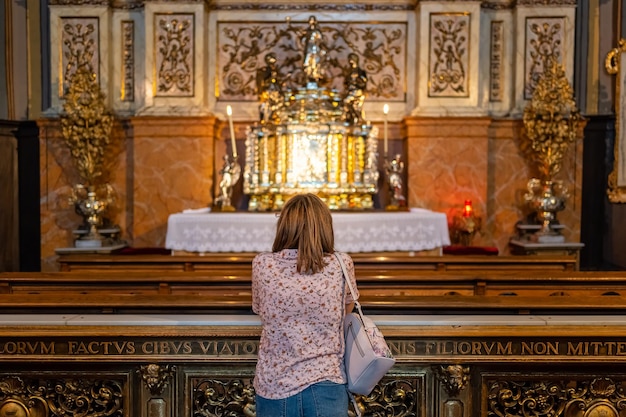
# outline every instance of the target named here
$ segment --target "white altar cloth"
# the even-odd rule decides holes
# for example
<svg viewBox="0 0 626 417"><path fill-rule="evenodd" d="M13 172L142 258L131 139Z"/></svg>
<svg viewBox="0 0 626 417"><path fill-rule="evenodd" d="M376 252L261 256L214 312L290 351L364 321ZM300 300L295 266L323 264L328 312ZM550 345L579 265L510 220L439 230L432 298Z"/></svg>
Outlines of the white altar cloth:
<svg viewBox="0 0 626 417"><path fill-rule="evenodd" d="M415 208L409 211L387 212L332 212L336 250L347 252L419 251L436 249L450 244L446 214ZM276 213L227 212L197 212L191 211L169 215L165 247L172 250L203 253L212 252L256 252L271 251L276 229L277 217Z"/></svg>

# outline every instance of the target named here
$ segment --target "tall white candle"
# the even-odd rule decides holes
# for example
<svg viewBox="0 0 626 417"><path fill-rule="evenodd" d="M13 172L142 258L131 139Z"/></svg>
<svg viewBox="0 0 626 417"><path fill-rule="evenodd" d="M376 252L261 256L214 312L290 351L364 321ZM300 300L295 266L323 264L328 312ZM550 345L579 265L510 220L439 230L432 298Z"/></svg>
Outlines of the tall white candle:
<svg viewBox="0 0 626 417"><path fill-rule="evenodd" d="M388 152L388 116L389 108L388 104L384 104L383 110L384 114L384 155L386 159Z"/></svg>
<svg viewBox="0 0 626 417"><path fill-rule="evenodd" d="M227 108L227 112L229 124L231 140L232 154L234 159L238 157L237 153L234 128L232 117L232 109L230 105L228 105Z"/></svg>

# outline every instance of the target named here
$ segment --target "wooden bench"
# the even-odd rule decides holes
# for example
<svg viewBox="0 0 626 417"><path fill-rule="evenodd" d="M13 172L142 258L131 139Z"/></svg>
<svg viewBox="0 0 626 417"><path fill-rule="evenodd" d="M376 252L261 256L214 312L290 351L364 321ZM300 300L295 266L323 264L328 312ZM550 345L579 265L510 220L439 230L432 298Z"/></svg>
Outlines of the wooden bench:
<svg viewBox="0 0 626 417"><path fill-rule="evenodd" d="M412 270L435 271L468 271L473 270L484 271L488 270L501 271L526 271L530 270L545 271L573 271L577 269L577 256L564 255L546 256L542 255L532 256L492 256L470 255L451 255L435 256L417 255L406 252L378 252L376 253L355 253L351 254L358 270L408 268ZM75 272L111 270L165 271L203 271L223 267L248 268L255 253L209 253L201 255L178 255L148 254L130 255L129 254L73 254L60 256L58 260L61 271Z"/></svg>
<svg viewBox="0 0 626 417"><path fill-rule="evenodd" d="M398 310L414 313L435 311L439 312L484 311L526 313L536 311L574 312L587 310L608 311L626 310L626 272L594 272L566 271L540 272L532 270L524 272L480 271L460 273L453 271L427 272L396 266L379 270L372 268L358 268L357 273L362 305L370 311L386 313ZM0 311L56 310L61 311L123 311L145 310L170 312L175 311L212 311L225 310L250 311L251 293L250 266L234 268L220 267L212 270L188 272L174 271L121 271L34 273L0 273Z"/></svg>

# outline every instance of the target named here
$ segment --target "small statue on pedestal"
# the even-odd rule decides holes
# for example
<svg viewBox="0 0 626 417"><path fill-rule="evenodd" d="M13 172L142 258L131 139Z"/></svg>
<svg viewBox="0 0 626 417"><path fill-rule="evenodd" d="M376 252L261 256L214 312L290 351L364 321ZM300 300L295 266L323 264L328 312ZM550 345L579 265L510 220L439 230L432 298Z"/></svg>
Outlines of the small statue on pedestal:
<svg viewBox="0 0 626 417"><path fill-rule="evenodd" d="M315 16L311 16L308 21L309 25L304 35L302 40L305 49L304 54L303 68L307 82L307 86L316 88L326 81L326 46L324 42L324 37Z"/></svg>
<svg viewBox="0 0 626 417"><path fill-rule="evenodd" d="M349 53L348 58L350 69L345 79L346 95L344 99L344 116L346 121L353 125L361 124L364 120L363 106L365 98L365 92L368 79L367 74L363 69L359 67L359 56L354 53Z"/></svg>
<svg viewBox="0 0 626 417"><path fill-rule="evenodd" d="M281 105L283 96L281 82L279 78L279 73L277 65L277 59L275 53L268 53L264 59L267 66L257 71L257 88L260 101L260 122L266 123L275 118L275 113Z"/></svg>
<svg viewBox="0 0 626 417"><path fill-rule="evenodd" d="M233 188L238 181L241 175L241 167L233 156L232 160L230 155L225 154L223 158L225 163L220 171L222 177L219 185L220 187L220 194L215 201L215 206L222 211L236 211L231 201Z"/></svg>
<svg viewBox="0 0 626 417"><path fill-rule="evenodd" d="M404 170L404 163L401 159L401 155L396 153L396 157L390 161L385 160L385 168L389 186L391 193L391 199L390 203L387 207L388 210L396 210L402 207L406 207L406 199L404 195L402 174Z"/></svg>

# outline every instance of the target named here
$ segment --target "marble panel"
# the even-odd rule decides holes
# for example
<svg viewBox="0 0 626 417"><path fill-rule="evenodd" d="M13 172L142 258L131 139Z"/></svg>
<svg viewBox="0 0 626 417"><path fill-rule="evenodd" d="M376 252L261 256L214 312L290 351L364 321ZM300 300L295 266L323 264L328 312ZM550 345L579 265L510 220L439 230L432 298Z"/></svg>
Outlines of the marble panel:
<svg viewBox="0 0 626 417"><path fill-rule="evenodd" d="M139 247L162 247L165 242L168 215L187 209L210 206L212 199L212 189L215 164L213 137L215 119L211 118L193 118L177 119L158 117L139 117L132 120L134 134L132 146L133 151L133 165L130 172L133 193L132 210L132 221L127 225L133 236L133 245Z"/></svg>
<svg viewBox="0 0 626 417"><path fill-rule="evenodd" d="M444 115L465 116L478 116L486 114L484 91L481 87L483 74L481 74L480 67L481 48L486 48L490 43L481 41L482 22L480 2L425 2L418 5L419 27L419 46L417 69L418 76L416 86L417 106L411 113L415 116L440 116ZM464 91L448 92L444 94L434 94L435 85L430 76L437 76L434 72L438 63L444 67L451 65L447 79L455 73L457 76L462 73Z"/></svg>
<svg viewBox="0 0 626 417"><path fill-rule="evenodd" d="M109 26L110 18L107 6L91 5L87 7L80 6L50 5L50 29L51 97L51 108L47 110L47 114L54 115L62 111L64 89L67 87L67 82L76 69L77 65L90 65L97 75L99 84L104 91L108 99L111 95L110 87L109 54Z"/></svg>
<svg viewBox="0 0 626 417"><path fill-rule="evenodd" d="M509 9L502 10L488 10L484 12L484 23L481 39L489 39L489 46L485 48L481 57L481 73L488 74L482 87L488 100L487 106L490 114L496 117L504 116L509 113L513 104L514 82L513 84L514 69L511 63L514 62L513 55L514 36L513 23L513 12Z"/></svg>
<svg viewBox="0 0 626 417"><path fill-rule="evenodd" d="M447 118L444 123L440 118L410 118L407 123L408 197L409 206L427 208L434 211L447 213L449 224L455 215L459 215L466 199L472 201L476 215L483 216L486 211L488 154L487 130L491 120L484 118Z"/></svg>
<svg viewBox="0 0 626 417"><path fill-rule="evenodd" d="M543 58L549 55L554 57L564 66L566 75L570 83L573 83L574 64L575 24L575 5L558 4L554 6L548 5L541 7L518 6L516 11L514 25L517 29L515 36L516 42L515 46L514 65L516 72L514 77L515 85L514 107L512 111L512 115L520 115L531 97L537 79L543 71Z"/></svg>

